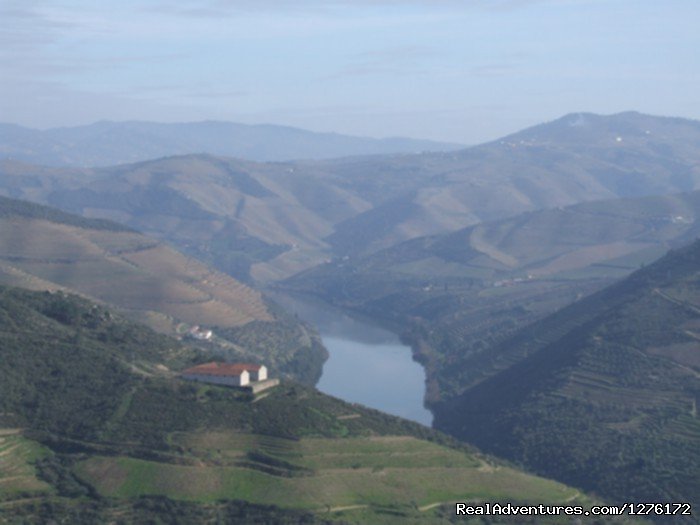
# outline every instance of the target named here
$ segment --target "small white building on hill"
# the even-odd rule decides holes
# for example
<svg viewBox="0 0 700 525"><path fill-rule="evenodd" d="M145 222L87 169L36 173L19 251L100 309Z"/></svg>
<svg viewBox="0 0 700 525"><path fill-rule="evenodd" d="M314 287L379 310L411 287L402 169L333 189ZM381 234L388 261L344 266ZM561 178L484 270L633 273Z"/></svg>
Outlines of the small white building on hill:
<svg viewBox="0 0 700 525"><path fill-rule="evenodd" d="M240 363L233 364L229 363L210 362L205 364L198 365L185 370L181 373L181 377L188 380L198 381L207 383L239 387L246 386L253 382L265 381L267 378L267 368L263 365Z"/></svg>
<svg viewBox="0 0 700 525"><path fill-rule="evenodd" d="M187 334L191 338L202 341L210 341L213 336L212 330L202 329L197 325L191 327Z"/></svg>

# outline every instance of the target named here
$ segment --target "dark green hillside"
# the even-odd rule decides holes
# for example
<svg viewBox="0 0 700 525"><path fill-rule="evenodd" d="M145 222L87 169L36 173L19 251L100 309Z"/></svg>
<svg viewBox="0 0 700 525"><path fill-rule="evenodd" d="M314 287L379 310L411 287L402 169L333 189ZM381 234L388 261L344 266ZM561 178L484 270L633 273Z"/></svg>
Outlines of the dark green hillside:
<svg viewBox="0 0 700 525"><path fill-rule="evenodd" d="M42 293L0 287L0 523L46 523L52 520L76 523L197 523L210 519L259 523L447 523L452 501L489 499L515 502L592 504L593 500L564 485L530 475L490 459L440 433L417 424L335 399L303 386L286 383L254 399L249 393L180 380L174 371L206 357L140 325L134 325L85 300L58 293Z"/></svg>
<svg viewBox="0 0 700 525"><path fill-rule="evenodd" d="M245 357L249 360L256 358L255 352L263 351L265 356L271 356L275 369L282 370L294 379L307 385L316 385L320 378L324 362L329 356L315 329L303 323L296 317L274 303L267 301L266 306L275 319L274 323L263 321L253 321L242 326L217 329L218 336L230 341L235 341L238 347L252 349ZM218 350L229 360L237 360L238 356L234 353Z"/></svg>
<svg viewBox="0 0 700 525"><path fill-rule="evenodd" d="M436 427L532 468L541 473L622 501L687 501L700 504L700 424L697 407L700 389L700 241L672 252L657 262L637 272L625 280L576 303L536 323L503 342L488 349L490 375L462 395L436 406ZM466 382L475 380L469 369L461 370Z"/></svg>
<svg viewBox="0 0 700 525"><path fill-rule="evenodd" d="M61 293L31 292L14 288L0 287L0 351L1 355L0 378L0 413L14 425L90 439L95 437L128 392L140 382L138 374L151 375L157 364L177 366L195 355L171 339L158 335L146 327L117 318L107 310L85 300Z"/></svg>

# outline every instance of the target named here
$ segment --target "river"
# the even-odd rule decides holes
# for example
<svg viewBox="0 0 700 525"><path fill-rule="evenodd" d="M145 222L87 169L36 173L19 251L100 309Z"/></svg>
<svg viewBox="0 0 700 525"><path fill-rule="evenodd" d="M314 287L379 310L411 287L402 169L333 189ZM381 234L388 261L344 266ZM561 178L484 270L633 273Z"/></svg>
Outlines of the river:
<svg viewBox="0 0 700 525"><path fill-rule="evenodd" d="M430 426L432 421L432 414L423 405L425 390L425 373L423 367L412 359L411 348L401 343L397 335L370 322L346 315L343 311L320 302L275 294L273 299L302 319L316 327L330 356L324 365L322 376L317 386L320 391L350 402L354 402Z"/></svg>

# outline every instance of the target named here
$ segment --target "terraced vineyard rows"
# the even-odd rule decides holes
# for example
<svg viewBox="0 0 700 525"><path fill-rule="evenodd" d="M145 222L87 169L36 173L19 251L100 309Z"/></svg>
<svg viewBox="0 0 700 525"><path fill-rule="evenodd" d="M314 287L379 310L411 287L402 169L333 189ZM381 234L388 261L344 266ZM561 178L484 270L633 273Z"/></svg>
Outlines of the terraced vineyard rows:
<svg viewBox="0 0 700 525"><path fill-rule="evenodd" d="M3 264L9 274L14 270L14 279L36 277L35 288L54 282L54 288L72 289L88 297L118 306L139 316L150 310L167 314L174 318L192 323L228 327L237 326L256 320L272 320L259 293L237 281L165 246L132 232L114 232L107 230L88 230L63 224L54 224L34 219L20 219L14 218L12 228L2 229L6 233L0 237Z"/></svg>
<svg viewBox="0 0 700 525"><path fill-rule="evenodd" d="M25 499L34 495L52 491L49 485L38 478L34 463L48 452L36 443L23 438L20 429L0 428L0 510L6 499L11 505L12 500L19 498Z"/></svg>

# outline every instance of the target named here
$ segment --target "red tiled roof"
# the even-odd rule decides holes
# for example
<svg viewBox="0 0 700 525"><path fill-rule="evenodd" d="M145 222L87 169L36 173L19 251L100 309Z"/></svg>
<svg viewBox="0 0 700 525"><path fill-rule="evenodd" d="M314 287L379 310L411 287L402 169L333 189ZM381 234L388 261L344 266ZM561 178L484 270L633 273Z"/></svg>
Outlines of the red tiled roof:
<svg viewBox="0 0 700 525"><path fill-rule="evenodd" d="M210 362L186 369L181 374L193 374L219 376L239 376L245 371L252 372L260 370L261 366L256 364L238 363L233 364L229 363Z"/></svg>

